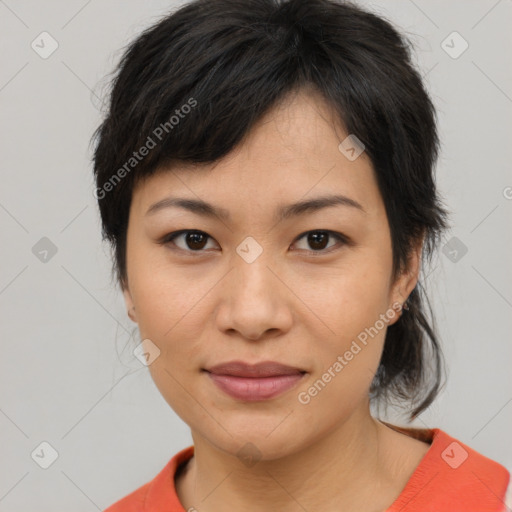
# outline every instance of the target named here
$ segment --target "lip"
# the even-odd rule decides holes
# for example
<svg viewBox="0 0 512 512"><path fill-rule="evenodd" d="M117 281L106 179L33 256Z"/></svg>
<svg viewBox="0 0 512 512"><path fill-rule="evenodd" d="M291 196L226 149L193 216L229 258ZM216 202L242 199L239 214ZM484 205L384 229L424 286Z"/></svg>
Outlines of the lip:
<svg viewBox="0 0 512 512"><path fill-rule="evenodd" d="M273 398L295 387L304 376L306 372L298 368L271 361L266 361L251 365L242 361L231 361L211 367L205 370L216 386L221 390L233 398L245 401L260 401Z"/></svg>
<svg viewBox="0 0 512 512"><path fill-rule="evenodd" d="M299 368L281 364L273 361L264 361L259 363L253 364L246 363L242 361L231 361L222 363L206 369L210 373L218 375L226 375L238 377L259 378L288 375L294 375L304 373L304 371Z"/></svg>

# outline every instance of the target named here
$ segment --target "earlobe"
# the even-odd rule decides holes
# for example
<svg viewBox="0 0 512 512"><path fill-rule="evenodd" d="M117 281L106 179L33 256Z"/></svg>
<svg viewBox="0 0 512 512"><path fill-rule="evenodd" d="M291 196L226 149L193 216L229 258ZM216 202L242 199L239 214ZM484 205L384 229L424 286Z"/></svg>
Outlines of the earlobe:
<svg viewBox="0 0 512 512"><path fill-rule="evenodd" d="M415 287L418 281L421 268L422 258L422 253L424 237L421 237L420 241L415 247L409 259L407 276L406 280L404 284L404 290L406 294L404 298L406 300Z"/></svg>
<svg viewBox="0 0 512 512"><path fill-rule="evenodd" d="M135 307L132 299L131 294L128 288L123 289L123 294L125 301L125 302L127 309L127 313L129 317L132 321L136 323L137 321L135 313Z"/></svg>
<svg viewBox="0 0 512 512"><path fill-rule="evenodd" d="M133 306L127 311L128 315L133 322L137 323L137 320L135 314L135 307Z"/></svg>
<svg viewBox="0 0 512 512"><path fill-rule="evenodd" d="M398 319L402 313L402 309L408 310L407 300L414 289L418 281L421 267L421 259L423 243L423 237L420 242L416 245L409 258L407 267L398 278L393 288L392 299L391 303L395 305L394 309L398 309Z"/></svg>
<svg viewBox="0 0 512 512"><path fill-rule="evenodd" d="M410 293L415 286L416 280L411 278L411 274L408 272L398 278L397 282L393 288L392 298L390 308L394 313L394 317L390 324L391 326L400 319L404 310L410 309L407 303ZM406 284L402 284L404 279L407 279Z"/></svg>

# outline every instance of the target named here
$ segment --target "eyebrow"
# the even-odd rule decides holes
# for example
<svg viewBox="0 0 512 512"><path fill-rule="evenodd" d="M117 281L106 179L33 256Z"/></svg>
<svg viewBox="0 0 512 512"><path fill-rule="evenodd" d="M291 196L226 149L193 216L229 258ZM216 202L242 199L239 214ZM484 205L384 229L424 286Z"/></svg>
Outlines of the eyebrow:
<svg viewBox="0 0 512 512"><path fill-rule="evenodd" d="M281 205L276 212L276 220L280 221L308 213L312 213L328 207L341 206L354 208L364 213L367 213L360 203L346 196L340 195L329 195L301 201L287 205ZM169 197L161 200L155 203L149 207L145 215L152 215L159 211L168 208L181 208L201 216L208 217L217 217L223 220L230 220L231 216L228 210L211 204L199 199Z"/></svg>

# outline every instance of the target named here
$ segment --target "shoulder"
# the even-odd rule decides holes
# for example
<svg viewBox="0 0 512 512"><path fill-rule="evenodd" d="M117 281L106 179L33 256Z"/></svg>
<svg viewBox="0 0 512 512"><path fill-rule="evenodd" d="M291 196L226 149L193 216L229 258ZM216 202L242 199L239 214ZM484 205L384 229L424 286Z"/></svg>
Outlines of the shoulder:
<svg viewBox="0 0 512 512"><path fill-rule="evenodd" d="M138 512L142 511L145 503L148 490L152 482L149 482L122 498L103 511L106 512Z"/></svg>
<svg viewBox="0 0 512 512"><path fill-rule="evenodd" d="M509 512L509 510L512 510L512 481L509 481L509 482L506 493L505 494L504 502L507 508L502 511L504 512ZM510 466L509 469L509 473L510 473L512 469Z"/></svg>
<svg viewBox="0 0 512 512"><path fill-rule="evenodd" d="M175 482L175 476L180 466L187 461L193 456L194 450L193 446L189 446L174 455L164 467L153 479L119 500L104 510L106 512L182 512L183 510L176 493Z"/></svg>
<svg viewBox="0 0 512 512"><path fill-rule="evenodd" d="M480 453L440 429L422 429L422 433L432 438L430 447L412 475L403 491L388 512L399 510L407 503L407 510L436 511L453 511L457 510L485 512L504 512L505 494L510 481L510 474L505 467Z"/></svg>

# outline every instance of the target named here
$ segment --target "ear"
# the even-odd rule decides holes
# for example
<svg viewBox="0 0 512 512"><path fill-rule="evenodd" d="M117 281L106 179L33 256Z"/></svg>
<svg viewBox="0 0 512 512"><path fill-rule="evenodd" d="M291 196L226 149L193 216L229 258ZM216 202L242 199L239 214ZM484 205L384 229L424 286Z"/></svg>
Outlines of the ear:
<svg viewBox="0 0 512 512"><path fill-rule="evenodd" d="M390 297L391 300L390 305L391 309L397 302L401 307L409 296L415 287L418 281L421 268L421 260L424 236L421 236L414 245L408 259L407 266L397 278L395 282L392 286ZM400 317L399 313L394 320L390 322L390 326Z"/></svg>
<svg viewBox="0 0 512 512"><path fill-rule="evenodd" d="M127 285L123 290L123 294L127 310L128 315L132 321L137 322L135 311L135 306L134 306L132 297L128 287Z"/></svg>

